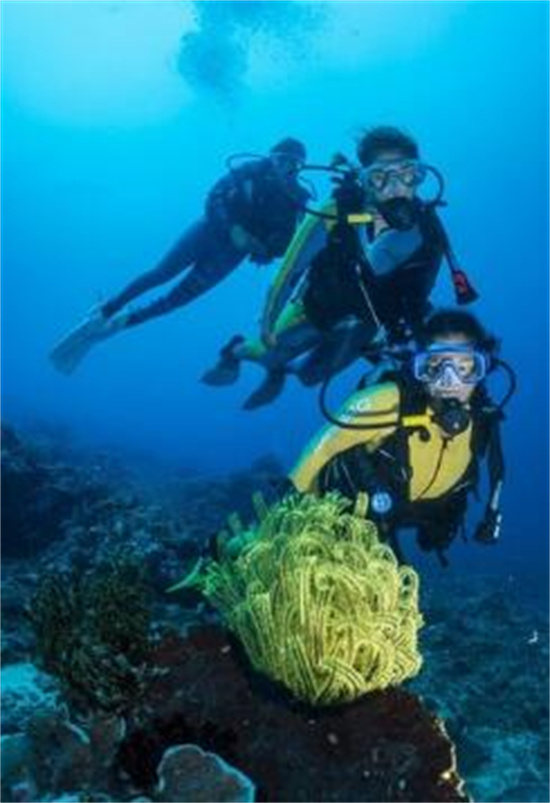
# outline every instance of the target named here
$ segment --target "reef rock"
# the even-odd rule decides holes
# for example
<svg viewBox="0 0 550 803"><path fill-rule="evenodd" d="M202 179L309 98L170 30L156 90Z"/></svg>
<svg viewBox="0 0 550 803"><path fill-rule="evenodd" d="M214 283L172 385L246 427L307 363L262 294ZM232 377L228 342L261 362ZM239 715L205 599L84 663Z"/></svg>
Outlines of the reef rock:
<svg viewBox="0 0 550 803"><path fill-rule="evenodd" d="M239 649L222 630L213 627L196 630L185 640L173 635L158 647L155 664L161 669L129 725L129 729L119 751L120 766L131 778L136 787L150 794L155 788L163 754L171 746L192 743L213 751L255 781L258 801L299 801L465 801L469 799L456 772L454 750L441 722L426 710L416 696L397 688L369 694L352 704L318 710L293 701L286 693L250 672Z"/></svg>
<svg viewBox="0 0 550 803"><path fill-rule="evenodd" d="M177 803L181 801L193 801L197 803L215 801L227 803L247 803L255 799L255 786L249 779L218 756L204 751L195 745L177 745L166 750L158 768L159 781L157 787L155 797L165 803Z"/></svg>

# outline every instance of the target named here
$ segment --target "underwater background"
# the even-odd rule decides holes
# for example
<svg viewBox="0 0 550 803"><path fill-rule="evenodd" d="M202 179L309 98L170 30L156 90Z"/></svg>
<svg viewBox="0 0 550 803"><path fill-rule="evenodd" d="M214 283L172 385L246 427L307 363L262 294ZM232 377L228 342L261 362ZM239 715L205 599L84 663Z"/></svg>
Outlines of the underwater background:
<svg viewBox="0 0 550 803"><path fill-rule="evenodd" d="M201 212L208 189L225 170L226 157L241 152L262 153L287 134L305 141L310 162L325 164L338 149L353 157L356 137L363 128L384 123L406 128L419 141L423 159L441 169L446 181L444 219L461 262L482 296L472 309L502 341L502 355L517 372L518 389L508 408L503 431L507 474L501 543L489 550L457 540L450 552L451 567L442 571L435 558L414 553L426 589L441 589L440 618L476 625L475 639L449 636L445 656L459 643L466 672L493 656L495 633L511 678L537 665L537 684L526 681L518 693L531 703L529 729L547 743L547 668L548 550L548 6L546 2L3 2L2 6L2 203L1 328L2 420L19 431L109 456L127 468L148 466L153 479L171 475L200 483L201 492L269 456L287 470L323 422L316 393L292 380L275 404L250 414L240 406L262 377L257 367L246 365L241 381L231 388L211 389L198 381L223 344L235 333L255 334L265 293L277 267L244 264L219 286L188 307L134 329L95 350L71 378L56 374L47 357L53 345L97 300L105 299L153 265ZM532 756L534 748L522 734L498 760L486 763L476 800L543 800L547 783L540 760L527 780L515 775L507 786L498 784L519 744ZM471 692L474 680L459 689L462 669L446 666L440 655L435 661L442 702L451 682L457 695ZM361 365L339 378L331 392L333 406L355 387ZM435 302L450 306L454 299L446 270L441 271ZM495 707L501 705L507 682L495 665ZM497 397L506 391L506 381L491 380ZM453 696L447 715L465 710ZM482 695L466 701L475 712Z"/></svg>

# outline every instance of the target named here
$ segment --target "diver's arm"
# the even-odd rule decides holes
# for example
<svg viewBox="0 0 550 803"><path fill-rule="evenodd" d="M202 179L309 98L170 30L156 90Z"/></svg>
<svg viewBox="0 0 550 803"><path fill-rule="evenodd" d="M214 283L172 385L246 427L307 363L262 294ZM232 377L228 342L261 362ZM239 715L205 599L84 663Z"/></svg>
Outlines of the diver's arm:
<svg viewBox="0 0 550 803"><path fill-rule="evenodd" d="M205 213L208 220L228 230L231 225L242 222L243 216L252 199L254 177L258 170L258 165L246 161L243 165L231 170L219 179L208 194L205 205Z"/></svg>
<svg viewBox="0 0 550 803"><path fill-rule="evenodd" d="M496 417L491 423L491 428L487 450L487 469L489 481L489 499L482 520L475 530L474 539L480 543L489 544L494 544L499 540L502 522L501 501L500 502L505 476L505 465L501 439L500 424L500 419Z"/></svg>
<svg viewBox="0 0 550 803"><path fill-rule="evenodd" d="M301 457L288 476L299 492L315 492L317 488L317 478L324 467L336 456L358 445L363 445L370 451L375 451L382 442L395 431L399 408L399 392L395 383L385 383L355 393L346 403L337 416L341 421L358 425L365 425L365 429L348 429L333 425L326 425L306 448ZM383 424L387 422L387 427L367 429L367 424Z"/></svg>
<svg viewBox="0 0 550 803"><path fill-rule="evenodd" d="M274 327L280 313L292 294L299 281L305 273L312 259L327 244L327 231L332 221L307 214L293 237L268 293L262 316L261 325L262 338L268 340L274 337ZM327 213L335 206L331 203L322 210Z"/></svg>
<svg viewBox="0 0 550 803"><path fill-rule="evenodd" d="M369 264L375 276L381 277L389 275L405 264L422 245L422 237L419 227L415 226L411 230L401 231L394 229L386 229L370 244L365 249Z"/></svg>

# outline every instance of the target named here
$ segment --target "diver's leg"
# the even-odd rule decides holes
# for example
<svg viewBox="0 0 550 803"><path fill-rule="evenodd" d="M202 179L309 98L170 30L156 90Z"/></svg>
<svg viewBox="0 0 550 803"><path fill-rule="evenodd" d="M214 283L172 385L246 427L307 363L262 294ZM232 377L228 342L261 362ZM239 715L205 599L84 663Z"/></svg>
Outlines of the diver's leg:
<svg viewBox="0 0 550 803"><path fill-rule="evenodd" d="M260 339L248 339L239 344L234 348L233 352L238 359L255 362L262 365L268 370L284 366L306 352L319 342L320 332L308 320L300 303L290 302L284 309L278 319L274 328L274 345L268 346Z"/></svg>
<svg viewBox="0 0 550 803"><path fill-rule="evenodd" d="M247 410L252 410L272 402L281 392L284 386L287 374L293 372L289 365L296 357L312 348L318 342L319 334L317 329L307 322L303 321L290 327L279 333L275 346L266 349L261 355L257 355L257 362L266 369L266 376L258 388L248 397L243 406ZM242 347L237 346L237 352Z"/></svg>
<svg viewBox="0 0 550 803"><path fill-rule="evenodd" d="M87 355L93 346L122 330L125 325L125 318L119 315L109 319L105 318L100 308L94 307L81 322L55 345L49 356L54 367L61 373L68 375L72 374Z"/></svg>
<svg viewBox="0 0 550 803"><path fill-rule="evenodd" d="M126 324L127 328L141 324L153 318L164 315L188 304L207 292L220 283L241 263L246 255L230 246L224 248L220 246L219 250L207 260L201 260L194 264L183 279L167 294L145 306L129 313Z"/></svg>
<svg viewBox="0 0 550 803"><path fill-rule="evenodd" d="M202 381L213 386L221 386L234 383L239 378L241 362L253 362L264 367L268 373L265 382L269 387L266 396L262 393L254 397L252 404L269 396L272 388L281 390L288 362L309 348L318 339L314 329L308 324L301 308L295 304L289 304L280 316L275 328L276 345L268 346L260 339L246 338L236 335L220 350L215 366L203 375ZM270 374L273 374L273 383L270 384Z"/></svg>
<svg viewBox="0 0 550 803"><path fill-rule="evenodd" d="M50 359L57 370L68 375L75 370L94 345L112 336L127 327L128 317L124 313L117 315L128 302L151 289L174 278L209 247L212 229L204 219L189 228L172 249L155 268L139 277L116 296L102 304L95 306L79 324L55 346L50 355Z"/></svg>
<svg viewBox="0 0 550 803"><path fill-rule="evenodd" d="M238 346L245 342L245 338L239 335L234 335L228 342L219 352L218 359L215 365L203 374L201 381L209 386L218 387L234 384L238 379L240 374L241 358L236 356L235 352Z"/></svg>
<svg viewBox="0 0 550 803"><path fill-rule="evenodd" d="M372 328L362 322L354 321L348 325L339 327L324 335L317 345L301 362L296 371L297 376L303 384L310 387L319 384L329 377L335 375L345 369L361 356L361 354L371 341L373 334Z"/></svg>
<svg viewBox="0 0 550 803"><path fill-rule="evenodd" d="M201 381L211 386L223 386L233 384L237 381L240 375L240 369L242 362L252 362L264 367L269 372L279 374L283 371L288 358L287 350L281 350L279 343L276 347L268 347L259 339L246 339L239 335L234 335L220 351L216 364L203 375Z"/></svg>
<svg viewBox="0 0 550 803"><path fill-rule="evenodd" d="M243 253L229 247L225 251L220 247L218 253L207 263L199 262L194 265L183 280L169 293L145 306L130 312L123 311L106 318L102 309L97 309L80 325L56 346L50 356L53 363L58 370L67 374L72 373L93 346L119 332L170 312L189 303L219 283L237 267L244 257Z"/></svg>
<svg viewBox="0 0 550 803"><path fill-rule="evenodd" d="M201 259L208 248L210 239L215 236L215 232L205 219L201 219L186 230L173 247L154 268L138 277L128 285L118 294L103 304L101 309L105 317L110 318L133 300L147 292L173 279L186 268Z"/></svg>
<svg viewBox="0 0 550 803"><path fill-rule="evenodd" d="M467 511L469 487L467 485L454 493L448 494L438 499L421 501L416 503L417 511L416 518L417 542L419 547L424 551L435 551L442 565L446 566L448 562L445 553L459 533L463 530Z"/></svg>

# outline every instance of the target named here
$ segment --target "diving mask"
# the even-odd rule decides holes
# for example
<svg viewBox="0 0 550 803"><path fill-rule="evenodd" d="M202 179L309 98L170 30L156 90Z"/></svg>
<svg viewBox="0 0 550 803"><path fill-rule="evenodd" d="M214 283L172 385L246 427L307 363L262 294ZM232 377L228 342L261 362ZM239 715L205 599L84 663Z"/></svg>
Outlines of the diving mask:
<svg viewBox="0 0 550 803"><path fill-rule="evenodd" d="M385 161L381 160L373 163L362 171L362 179L365 186L379 192L384 190L390 181L399 183L403 186L409 188L413 188L418 186L423 183L426 178L428 171L427 167L417 160L411 159L401 159L399 160Z"/></svg>
<svg viewBox="0 0 550 803"><path fill-rule="evenodd" d="M474 385L483 380L487 373L488 363L486 355L469 345L449 344L435 344L415 355L413 359L413 374L418 381L425 383L431 383L440 382L446 379L452 384L457 382L466 385Z"/></svg>

